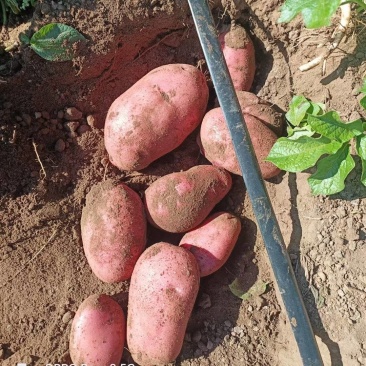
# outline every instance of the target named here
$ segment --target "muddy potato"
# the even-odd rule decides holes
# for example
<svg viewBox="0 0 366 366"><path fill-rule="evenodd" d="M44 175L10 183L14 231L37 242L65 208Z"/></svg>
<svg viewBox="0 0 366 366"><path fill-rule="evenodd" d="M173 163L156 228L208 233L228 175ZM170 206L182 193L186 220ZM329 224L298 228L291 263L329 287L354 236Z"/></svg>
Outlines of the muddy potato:
<svg viewBox="0 0 366 366"><path fill-rule="evenodd" d="M139 365L146 366L166 364L175 360L181 351L188 320L190 316L198 293L200 277L198 265L193 255L183 248L166 243L160 242L146 249L139 259L132 275L129 292L129 303L127 321L127 344L133 358Z"/></svg>
<svg viewBox="0 0 366 366"><path fill-rule="evenodd" d="M204 75L196 68L190 65L182 64L172 64L159 67L151 71L113 102L108 112L105 125L105 145L112 164L123 170L141 170L157 159L179 146L185 139L201 122L207 106L208 98L208 89Z"/></svg>
<svg viewBox="0 0 366 366"><path fill-rule="evenodd" d="M121 360L125 341L126 328L124 312L117 302L108 296L103 294L101 295L93 295L89 297L82 303L77 311L72 323L69 346L71 360L75 365L102 366L109 366L112 364L119 364Z"/></svg>
<svg viewBox="0 0 366 366"><path fill-rule="evenodd" d="M145 204L148 221L153 225L163 230L174 233L185 232L192 229L197 226L205 219L216 204L227 194L231 187L232 181L230 174L224 170L211 165L198 165L184 172L173 173L162 177L155 181L145 192Z"/></svg>
<svg viewBox="0 0 366 366"><path fill-rule="evenodd" d="M227 212L218 212L208 217L200 226L185 234L181 240L179 245L188 250L195 256L200 269L201 277L208 276L222 267L229 257L236 243L241 230L241 224L239 218Z"/></svg>
<svg viewBox="0 0 366 366"><path fill-rule="evenodd" d="M216 108L207 112L202 122L198 142L201 148L203 155L214 165L225 169L235 174L241 175L240 167L236 157L230 134L225 121L221 108ZM247 113L248 104L243 101L247 100L254 101L257 99L250 93L238 92L238 97L252 142L253 146L260 168L263 178L268 179L277 175L280 171L275 165L265 160L277 139L277 135L261 120L265 119L268 124L272 118L261 115L262 119L256 117L261 114L260 107L256 110L257 116ZM259 102L258 104L249 104L249 106L260 106Z"/></svg>
<svg viewBox="0 0 366 366"><path fill-rule="evenodd" d="M219 35L219 39L232 81L235 89L238 90L243 90L247 91L251 88L254 78L256 66L255 63L255 50L252 41L244 28L238 25L233 25L229 31L225 31Z"/></svg>
<svg viewBox="0 0 366 366"><path fill-rule="evenodd" d="M124 184L119 184L115 185L108 181L94 186L88 194L86 198L86 206L83 208L81 220L81 232L84 250L88 262L94 274L100 279L105 282L112 283L119 282L130 278L135 264L139 256L145 248L146 242L146 228L147 224L142 200L138 194Z"/></svg>

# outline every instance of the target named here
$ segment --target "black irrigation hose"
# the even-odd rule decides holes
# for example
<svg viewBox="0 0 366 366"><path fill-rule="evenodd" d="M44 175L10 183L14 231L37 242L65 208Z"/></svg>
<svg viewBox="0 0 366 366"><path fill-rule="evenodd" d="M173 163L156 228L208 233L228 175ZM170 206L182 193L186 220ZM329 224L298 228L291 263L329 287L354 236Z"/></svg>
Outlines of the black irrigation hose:
<svg viewBox="0 0 366 366"><path fill-rule="evenodd" d="M233 86L218 40L213 18L206 0L188 0L199 37L216 91L220 105L223 111L232 139L245 183L268 254L277 284L285 306L300 353L304 366L323 366L323 364L311 326L296 280L281 232L276 218L263 180L259 168L245 122Z"/></svg>

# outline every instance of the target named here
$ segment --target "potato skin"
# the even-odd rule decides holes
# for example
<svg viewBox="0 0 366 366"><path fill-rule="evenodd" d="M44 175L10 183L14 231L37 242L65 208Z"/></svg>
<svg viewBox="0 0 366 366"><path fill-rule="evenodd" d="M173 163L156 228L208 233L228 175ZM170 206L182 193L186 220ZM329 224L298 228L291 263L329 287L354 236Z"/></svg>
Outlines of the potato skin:
<svg viewBox="0 0 366 366"><path fill-rule="evenodd" d="M76 365L85 364L89 366L109 366L112 364L119 364L122 356L125 340L126 326L124 313L120 305L107 295L92 295L82 302L73 320L71 329L69 346L71 361Z"/></svg>
<svg viewBox="0 0 366 366"><path fill-rule="evenodd" d="M200 224L208 215L213 208L229 191L232 184L232 180L230 174L224 170L210 165L198 165L184 172L172 173L162 177L155 181L145 192L145 203L147 218L151 224L163 230L170 232L177 233L189 231Z"/></svg>
<svg viewBox="0 0 366 366"><path fill-rule="evenodd" d="M198 293L200 278L198 265L192 253L183 248L163 242L159 242L146 249L139 259L132 275L129 292L129 303L127 321L127 344L133 358L138 364L142 366L166 364L175 360L181 351L188 320L190 316Z"/></svg>
<svg viewBox="0 0 366 366"><path fill-rule="evenodd" d="M251 88L254 78L256 66L255 63L255 50L252 41L244 28L238 25L233 25L231 29L220 34L219 39L221 46L233 83L235 89L247 91Z"/></svg>
<svg viewBox="0 0 366 366"><path fill-rule="evenodd" d="M238 239L241 229L241 224L239 218L227 212L218 212L208 217L200 226L185 234L181 240L179 245L188 250L194 255L199 265L201 277L207 276L213 273L223 266L229 257Z"/></svg>
<svg viewBox="0 0 366 366"><path fill-rule="evenodd" d="M105 146L110 157L112 164L123 170L141 170L157 159L179 146L185 139L201 122L207 106L208 98L208 88L203 73L193 66L184 64L171 64L159 67L151 71L113 102L108 112L105 125Z"/></svg>
<svg viewBox="0 0 366 366"><path fill-rule="evenodd" d="M225 121L221 108L215 108L206 113L201 125L200 134L198 143L204 156L214 165L225 169L234 174L241 175L240 167L236 157L230 134ZM250 114L244 113L245 120L252 142L253 146L260 168L263 178L268 179L277 175L280 171L275 165L265 160L277 139L277 135L256 117Z"/></svg>
<svg viewBox="0 0 366 366"><path fill-rule="evenodd" d="M147 224L143 204L140 196L125 184L119 184L115 185L108 181L94 186L88 194L86 198L86 206L83 208L81 220L81 233L85 255L94 274L101 280L108 283L114 283L123 281L130 278L135 264L138 258L145 248L146 244L146 232Z"/></svg>

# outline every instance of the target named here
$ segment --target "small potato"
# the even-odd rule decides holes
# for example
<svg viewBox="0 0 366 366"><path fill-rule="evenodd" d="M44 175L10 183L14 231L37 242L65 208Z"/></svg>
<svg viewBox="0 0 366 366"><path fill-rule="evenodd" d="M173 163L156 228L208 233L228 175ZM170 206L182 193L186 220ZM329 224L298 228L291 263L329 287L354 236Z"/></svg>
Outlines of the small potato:
<svg viewBox="0 0 366 366"><path fill-rule="evenodd" d="M219 39L232 81L235 89L238 90L243 90L247 91L251 88L254 78L256 66L255 63L255 50L252 41L244 28L238 25L233 25L230 30L219 35Z"/></svg>
<svg viewBox="0 0 366 366"><path fill-rule="evenodd" d="M129 292L129 303L127 319L127 344L133 358L139 365L146 366L166 364L175 360L179 354L181 350L188 321L190 316L198 293L200 278L198 265L192 253L183 248L163 242L159 242L146 249L139 259L132 275Z"/></svg>
<svg viewBox="0 0 366 366"><path fill-rule="evenodd" d="M221 108L216 108L209 111L205 116L202 122L198 143L204 156L214 165L225 169L237 175L241 175L240 167L236 157L230 134L225 121ZM277 139L277 135L256 117L250 114L244 113L245 120L262 175L264 179L268 179L277 175L280 171L275 165L265 160Z"/></svg>
<svg viewBox="0 0 366 366"><path fill-rule="evenodd" d="M83 364L89 366L109 366L112 364L119 364L121 360L125 341L126 328L124 312L117 302L108 296L103 294L101 295L93 295L87 298L80 306L73 320L71 330L69 347L71 360L74 364L79 366Z"/></svg>
<svg viewBox="0 0 366 366"><path fill-rule="evenodd" d="M195 257L199 265L201 277L208 276L222 267L229 257L236 243L241 230L241 224L239 219L230 213L223 212L219 212L210 216L197 228L185 234L181 240L179 245L190 251Z"/></svg>
<svg viewBox="0 0 366 366"><path fill-rule="evenodd" d="M213 208L229 191L231 187L232 181L230 174L224 170L210 165L198 165L184 172L173 173L162 177L155 181L145 192L145 204L148 221L153 225L163 230L170 232L177 233L189 231L200 224L207 216Z"/></svg>
<svg viewBox="0 0 366 366"><path fill-rule="evenodd" d="M142 201L139 195L127 186L123 184L114 185L112 182L107 181L93 187L86 197L86 205L82 211L81 224L81 233L85 255L94 274L101 280L108 283L114 283L123 281L130 278L135 264L138 258L146 246L146 228L147 224Z"/></svg>
<svg viewBox="0 0 366 366"><path fill-rule="evenodd" d="M186 138L201 122L207 106L208 98L208 88L203 73L193 66L184 64L172 64L159 67L151 71L113 102L108 112L105 125L105 145L112 164L123 170L139 170L145 168L154 161L179 146Z"/></svg>

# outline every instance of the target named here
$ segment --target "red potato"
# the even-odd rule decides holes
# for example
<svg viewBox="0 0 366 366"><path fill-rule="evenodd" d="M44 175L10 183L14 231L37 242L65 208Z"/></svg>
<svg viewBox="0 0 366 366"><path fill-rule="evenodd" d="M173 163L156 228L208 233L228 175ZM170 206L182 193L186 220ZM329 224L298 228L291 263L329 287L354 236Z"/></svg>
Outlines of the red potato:
<svg viewBox="0 0 366 366"><path fill-rule="evenodd" d="M138 258L146 246L146 230L147 224L143 204L139 195L127 186L123 184L115 185L111 182L106 181L93 187L86 197L86 205L82 211L81 224L81 232L84 250L88 262L94 274L101 280L108 283L114 283L123 281L130 278L135 264Z"/></svg>
<svg viewBox="0 0 366 366"><path fill-rule="evenodd" d="M256 66L255 65L255 50L252 41L244 28L238 25L233 25L230 30L219 35L219 39L232 81L235 89L238 90L243 90L247 91L251 88L254 78Z"/></svg>
<svg viewBox="0 0 366 366"><path fill-rule="evenodd" d="M208 276L222 267L229 257L238 239L241 229L240 219L229 213L223 212L219 212L210 216L197 228L185 234L181 240L179 245L188 250L194 255L199 265L201 277Z"/></svg>
<svg viewBox="0 0 366 366"><path fill-rule="evenodd" d="M139 365L146 366L166 364L175 360L179 354L181 350L188 321L190 316L198 293L200 278L198 265L193 255L183 248L166 243L160 242L146 249L139 259L132 275L129 292L129 303L127 321L127 344L133 358Z"/></svg>
<svg viewBox="0 0 366 366"><path fill-rule="evenodd" d="M208 89L204 75L196 68L190 65L182 64L171 64L156 68L147 74L113 102L108 112L105 125L105 146L110 157L112 164L123 170L141 170L157 159L179 146L185 139L201 122L207 107L208 97Z"/></svg>
<svg viewBox="0 0 366 366"><path fill-rule="evenodd" d="M198 143L204 156L214 165L225 169L237 175L241 175L240 167L236 157L230 134L225 121L221 108L216 108L209 111L205 116L202 122ZM262 175L264 179L268 179L277 175L280 171L275 165L265 160L277 139L277 135L264 124L261 119L245 112L245 106L240 102L245 120L253 145L254 150L257 157ZM240 101L240 91L238 100ZM250 96L253 101L255 99ZM258 114L261 112L257 110Z"/></svg>
<svg viewBox="0 0 366 366"><path fill-rule="evenodd" d="M155 181L145 192L145 204L148 221L153 225L163 230L170 232L177 233L189 231L200 224L207 216L213 208L229 191L232 184L232 180L230 174L224 170L210 165L200 165L192 168L184 172L173 173L162 177Z"/></svg>
<svg viewBox="0 0 366 366"><path fill-rule="evenodd" d="M109 366L112 364L119 364L121 360L125 341L126 328L124 312L117 302L108 296L103 294L101 295L93 295L87 298L80 306L73 320L71 330L69 347L71 359L74 365L103 366Z"/></svg>

